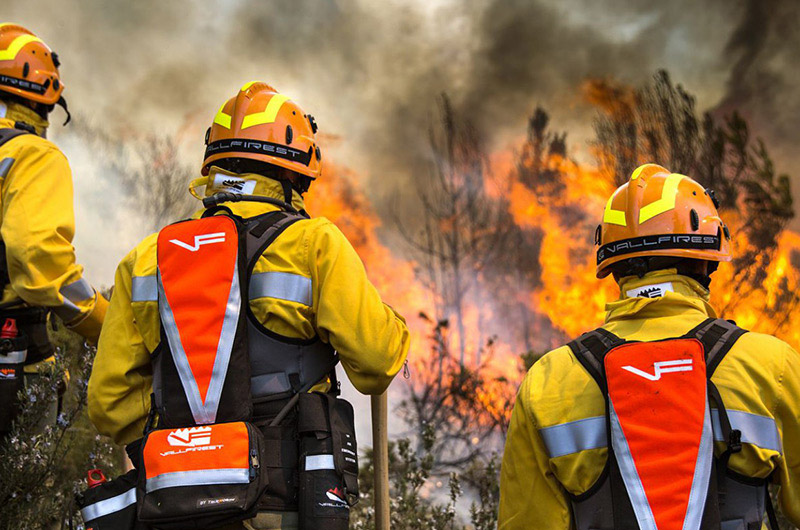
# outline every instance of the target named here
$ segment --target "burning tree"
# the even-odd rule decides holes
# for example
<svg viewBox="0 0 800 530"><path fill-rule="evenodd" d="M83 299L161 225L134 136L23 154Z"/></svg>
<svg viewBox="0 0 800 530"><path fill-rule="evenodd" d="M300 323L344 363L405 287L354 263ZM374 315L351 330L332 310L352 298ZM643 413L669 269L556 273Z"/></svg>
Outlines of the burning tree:
<svg viewBox="0 0 800 530"><path fill-rule="evenodd" d="M395 216L395 224L407 242L419 267L419 276L434 297L437 321L454 321L459 361L464 366L469 348L479 362L479 352L485 338L481 333L484 315L479 309L486 299L478 280L490 264L504 257L512 226L506 205L486 193L486 186L493 179L488 169L488 160L481 136L471 123L458 117L446 95L441 95L438 108L438 121L429 129L429 143L431 155L428 178L419 186L419 200L422 206L420 228L409 222L406 217ZM478 309L477 314L467 315L468 309ZM469 326L475 332L471 338L468 330Z"/></svg>
<svg viewBox="0 0 800 530"><path fill-rule="evenodd" d="M625 181L633 168L644 162L657 161L673 171L689 175L717 192L723 217L731 227L734 238L733 270L722 269L717 275L736 291L731 295L716 297L717 306L723 314L746 315L744 325L757 325L767 333L778 333L788 326L788 315L799 306L797 266L800 262L800 248L785 228L794 215L789 176L777 173L763 140L753 138L746 121L735 111L729 116L719 116L711 112L700 115L696 109L695 98L680 86L673 84L666 71L659 71L649 85L636 89L606 81L592 81L587 86L587 95L602 111L596 121L596 145L601 172L618 184ZM751 316L755 310L765 315L773 326L768 328Z"/></svg>

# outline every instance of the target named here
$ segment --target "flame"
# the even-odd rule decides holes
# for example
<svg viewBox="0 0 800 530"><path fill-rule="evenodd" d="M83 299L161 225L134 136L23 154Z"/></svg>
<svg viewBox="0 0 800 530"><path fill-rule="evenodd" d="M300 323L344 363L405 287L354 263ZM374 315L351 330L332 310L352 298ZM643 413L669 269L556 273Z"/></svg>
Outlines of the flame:
<svg viewBox="0 0 800 530"><path fill-rule="evenodd" d="M510 217L520 229L540 233L541 243L538 262L529 265L539 270L540 282L536 285L517 285L510 287L514 299L521 301L548 326L539 325L538 343L550 348L561 344L567 339L602 324L606 303L618 299L619 291L612 279L598 280L595 276L594 231L606 201L615 187L603 169L584 166L558 155L551 155L543 164L560 175L558 185L539 184L532 186L521 182L515 149L508 149L491 157L491 171L500 181L500 186L486 184L486 193L493 197L506 200ZM326 217L342 230L363 260L369 277L385 300L406 317L422 313L435 316L435 297L417 277L417 264L404 256L403 250L392 250L381 239L382 224L365 196L357 189L358 177L352 171L329 165L325 176L315 183L306 203L313 215ZM800 234L786 230L780 236L775 254L765 258L766 279L756 288L739 285L730 264L723 264L713 277L711 305L746 328L775 335L796 347L800 344L800 327L796 324L800 307L800 288ZM484 386L475 390L475 400L492 417L508 417L516 386L522 376L519 354L526 350L515 338L514 325L496 311L497 300L470 296L463 315L470 351L468 362L480 365L486 374ZM408 318L413 340L409 360L421 381L436 375L430 369L430 319ZM734 234L733 251L750 248L744 232L736 229L744 223L729 212L722 212ZM459 331L452 324L446 328L446 342L457 344ZM441 230L453 230L459 220L449 220ZM488 353L482 346L496 334Z"/></svg>

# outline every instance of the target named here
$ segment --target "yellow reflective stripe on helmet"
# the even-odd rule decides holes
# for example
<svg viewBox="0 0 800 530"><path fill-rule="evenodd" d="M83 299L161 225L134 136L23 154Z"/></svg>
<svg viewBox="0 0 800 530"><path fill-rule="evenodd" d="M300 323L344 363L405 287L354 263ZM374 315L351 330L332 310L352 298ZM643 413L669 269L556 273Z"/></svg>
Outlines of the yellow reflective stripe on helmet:
<svg viewBox="0 0 800 530"><path fill-rule="evenodd" d="M639 224L643 223L655 216L675 208L679 183L686 177L682 175L674 173L668 176L664 182L661 198L641 208L639 214Z"/></svg>
<svg viewBox="0 0 800 530"><path fill-rule="evenodd" d="M254 84L258 81L252 81L247 83L246 83L241 87L240 92L244 92Z"/></svg>
<svg viewBox="0 0 800 530"><path fill-rule="evenodd" d="M13 60L24 46L32 42L38 42L43 43L39 38L33 35L21 35L12 41L8 48L4 50L0 50L0 61Z"/></svg>
<svg viewBox="0 0 800 530"><path fill-rule="evenodd" d="M619 188L609 199L606 205L604 213L603 222L605 224L611 224L621 226L627 226L625 211L612 209L612 203L619 190Z"/></svg>
<svg viewBox="0 0 800 530"><path fill-rule="evenodd" d="M275 94L270 100L263 112L246 115L243 119L241 129L245 129L253 126L271 123L274 122L280 109L286 101L290 99L289 97L281 94Z"/></svg>
<svg viewBox="0 0 800 530"><path fill-rule="evenodd" d="M220 108L213 121L213 123L217 124L228 129L232 128L231 127L231 120L232 120L231 116L222 111L227 103L226 101Z"/></svg>
<svg viewBox="0 0 800 530"><path fill-rule="evenodd" d="M632 181L637 180L640 175L645 168L651 165L652 164L644 164L635 169L630 179Z"/></svg>

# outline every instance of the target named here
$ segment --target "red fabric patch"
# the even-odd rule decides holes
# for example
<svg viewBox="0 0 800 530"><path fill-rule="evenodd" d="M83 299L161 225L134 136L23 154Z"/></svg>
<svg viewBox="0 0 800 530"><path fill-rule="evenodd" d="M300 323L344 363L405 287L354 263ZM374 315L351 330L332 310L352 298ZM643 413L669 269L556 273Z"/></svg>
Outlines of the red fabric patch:
<svg viewBox="0 0 800 530"><path fill-rule="evenodd" d="M158 265L165 294L173 313L182 344L199 390L201 399L205 401L214 366L223 323L233 280L238 252L238 236L234 220L226 216L215 216L170 225L160 231L158 238L157 253Z"/></svg>
<svg viewBox="0 0 800 530"><path fill-rule="evenodd" d="M605 364L609 393L659 530L681 530L685 519L703 430L707 395L706 369L703 346L696 339L677 339L663 342L630 343L617 347L606 355Z"/></svg>

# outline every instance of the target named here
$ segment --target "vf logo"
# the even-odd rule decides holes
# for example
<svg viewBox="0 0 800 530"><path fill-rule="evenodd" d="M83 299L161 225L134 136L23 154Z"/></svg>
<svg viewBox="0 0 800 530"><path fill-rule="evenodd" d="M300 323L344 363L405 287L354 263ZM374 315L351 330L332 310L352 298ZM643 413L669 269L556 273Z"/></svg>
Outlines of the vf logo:
<svg viewBox="0 0 800 530"><path fill-rule="evenodd" d="M180 429L173 431L168 434L167 440L170 445L174 447L191 447L202 446L210 444L211 432L211 427L195 427L197 428Z"/></svg>
<svg viewBox="0 0 800 530"><path fill-rule="evenodd" d="M214 233L198 235L194 237L194 244L192 245L183 242L177 239L170 240L171 243L188 250L194 252L198 251L202 245L206 245L223 242L225 241L225 232L220 232L218 233Z"/></svg>
<svg viewBox="0 0 800 530"><path fill-rule="evenodd" d="M655 362L653 366L654 372L652 374L634 367L632 366L627 366L621 367L625 370L651 381L657 381L661 379L662 374L677 372L687 372L693 370L692 359L684 359L682 360L676 360Z"/></svg>

